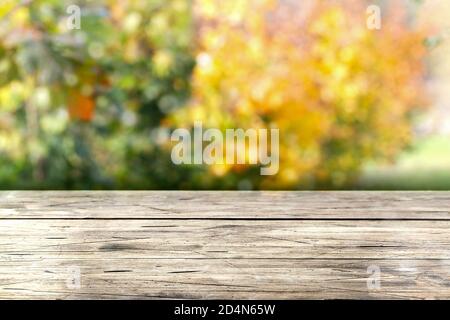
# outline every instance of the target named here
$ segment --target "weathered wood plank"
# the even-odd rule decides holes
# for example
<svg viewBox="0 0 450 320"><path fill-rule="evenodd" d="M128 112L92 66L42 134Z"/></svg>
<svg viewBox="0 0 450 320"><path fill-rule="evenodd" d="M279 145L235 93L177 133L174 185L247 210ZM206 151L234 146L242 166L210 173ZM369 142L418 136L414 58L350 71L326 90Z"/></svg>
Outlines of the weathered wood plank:
<svg viewBox="0 0 450 320"><path fill-rule="evenodd" d="M198 221L74 220L2 220L0 224L0 298L40 297L53 298L263 298L450 298L450 222L443 221ZM369 290L367 286L367 269L371 264L381 268L381 289ZM71 275L68 270L75 267L81 271L81 288L72 288L66 284Z"/></svg>
<svg viewBox="0 0 450 320"><path fill-rule="evenodd" d="M210 191L70 191L51 191L43 192L5 191L0 193L0 219L122 219L353 219L377 219L450 220L450 193L446 192L278 192L274 191L254 192Z"/></svg>
<svg viewBox="0 0 450 320"><path fill-rule="evenodd" d="M29 265L11 263L0 267L2 278L0 288L0 298L16 299L29 297L55 299L78 298L111 298L222 299L292 299L305 298L309 299L378 298L401 299L450 298L449 285L450 261L406 260L376 260L280 259L260 259L254 260L238 259L230 260L204 259L200 260L172 259L124 259L120 258L100 260L90 258L75 260L52 259L48 258ZM367 268L372 265L378 265L381 271L380 289L367 289ZM81 266L80 288L74 288L71 282L73 275L72 270L77 265ZM5 278L5 269L11 278Z"/></svg>
<svg viewBox="0 0 450 320"><path fill-rule="evenodd" d="M103 220L33 220L2 220L0 224L0 256L4 259L8 256L28 254L57 254L62 257L71 258L88 255L102 258L110 256L114 252L119 252L122 258L149 258L154 259L167 258L188 259L211 258L234 259L251 258L256 259L269 258L278 259L282 258L309 259L317 258L332 259L365 258L363 259L450 259L450 221L249 221L200 221L183 220L179 221Z"/></svg>

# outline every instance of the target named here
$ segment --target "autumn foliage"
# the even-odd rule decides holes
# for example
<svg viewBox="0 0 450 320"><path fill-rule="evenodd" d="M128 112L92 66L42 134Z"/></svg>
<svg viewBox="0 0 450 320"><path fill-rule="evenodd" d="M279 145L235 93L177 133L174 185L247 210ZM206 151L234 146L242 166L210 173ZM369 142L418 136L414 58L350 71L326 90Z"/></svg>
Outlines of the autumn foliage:
<svg viewBox="0 0 450 320"><path fill-rule="evenodd" d="M124 189L201 188L331 188L349 186L364 162L380 159L393 159L410 141L414 114L426 104L424 93L425 30L416 28L404 5L386 5L383 9L383 26L381 30L369 30L366 26L366 3L362 1L187 0L101 0L81 3L82 25L81 30L68 30L66 24L68 0L38 0L27 2L4 0L0 2L0 180L5 188L120 188ZM227 165L176 167L170 162L170 148L163 139L168 129L193 126L195 121L201 121L206 128L278 128L280 133L280 170L276 176L262 177L257 166Z"/></svg>
<svg viewBox="0 0 450 320"><path fill-rule="evenodd" d="M424 105L423 84L425 48L423 44L425 34L406 25L405 8L400 6L393 7L385 15L381 31L366 28L366 6L350 1L310 1L281 4L272 0L254 1L233 0L229 1L198 0L195 10L198 19L196 65L193 77L192 103L174 116L175 123L188 126L191 121L200 120L208 126L222 128L234 127L245 128L274 127L280 129L280 173L273 177L260 177L252 174L251 168L242 174L242 168L225 167L227 173L251 179L253 184L260 188L325 187L340 187L350 182L365 161L377 159L392 159L408 142L411 136L411 117L418 108ZM224 169L211 166L211 175L224 175Z"/></svg>

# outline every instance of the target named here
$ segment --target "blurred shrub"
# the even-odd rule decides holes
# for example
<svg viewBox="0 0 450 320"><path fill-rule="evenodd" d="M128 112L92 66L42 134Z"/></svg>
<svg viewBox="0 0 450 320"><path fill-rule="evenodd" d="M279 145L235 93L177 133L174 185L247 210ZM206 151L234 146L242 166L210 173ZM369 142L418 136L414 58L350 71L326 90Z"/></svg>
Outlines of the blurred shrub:
<svg viewBox="0 0 450 320"><path fill-rule="evenodd" d="M236 166L212 166L203 181L214 187L222 186L235 187L242 181L245 187L252 185L257 188L332 188L345 186L353 179L364 161L376 159L392 159L408 142L411 136L412 117L417 109L425 104L423 89L424 33L414 29L402 5L392 6L383 17L383 27L380 31L367 29L364 2L342 1L293 1L279 2L271 0L198 0L195 8L198 24L196 64L193 79L193 98L188 107L180 110L172 116L172 122L178 125L189 126L198 119L208 127L228 128L275 127L280 129L280 173L272 177L261 177L258 170Z"/></svg>
<svg viewBox="0 0 450 320"><path fill-rule="evenodd" d="M423 103L423 34L409 25L403 6L398 6L383 17L383 28L379 32L366 29L364 2L357 4L351 1L197 0L192 4L185 0L105 0L89 1L57 0L2 0L0 4L0 188L124 188L315 188L344 186L355 176L364 160L391 159L407 144L411 134L411 118ZM191 126L195 120L202 120L205 126L223 128L280 128L280 173L272 177L260 177L258 168L244 166L174 167L163 143L167 127ZM82 8L81 30L67 30L67 6L76 3Z"/></svg>
<svg viewBox="0 0 450 320"><path fill-rule="evenodd" d="M183 0L100 0L96 1L42 0L29 1L3 0L0 5L0 183L3 188L152 188L173 186L179 178L168 169L171 161L166 161L153 137L165 115L183 104L189 93L189 77L193 64L191 56L192 19L190 2ZM80 30L67 30L67 8L74 3L80 6L82 15Z"/></svg>

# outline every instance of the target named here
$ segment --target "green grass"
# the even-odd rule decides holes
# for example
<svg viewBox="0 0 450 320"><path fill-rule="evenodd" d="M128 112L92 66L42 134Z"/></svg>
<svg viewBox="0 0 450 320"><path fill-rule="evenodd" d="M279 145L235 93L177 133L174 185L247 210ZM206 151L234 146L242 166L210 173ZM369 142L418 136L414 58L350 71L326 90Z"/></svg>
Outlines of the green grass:
<svg viewBox="0 0 450 320"><path fill-rule="evenodd" d="M355 187L356 189L381 190L450 190L450 137L438 136L423 139L414 144L411 149L403 153L395 163L391 165L379 165L373 164L369 165L364 169L361 177Z"/></svg>

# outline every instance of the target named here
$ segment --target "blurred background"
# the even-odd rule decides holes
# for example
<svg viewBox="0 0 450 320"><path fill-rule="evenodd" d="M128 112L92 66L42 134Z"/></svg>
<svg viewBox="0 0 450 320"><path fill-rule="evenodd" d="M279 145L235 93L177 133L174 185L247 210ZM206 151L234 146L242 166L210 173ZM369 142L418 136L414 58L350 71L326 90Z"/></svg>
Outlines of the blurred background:
<svg viewBox="0 0 450 320"><path fill-rule="evenodd" d="M0 4L0 189L308 189L401 189L450 190L450 18L450 2L446 0L333 1L328 0L2 0ZM171 144L167 140L171 130L181 127L192 128L194 121L202 121L206 128L280 128L280 170L276 176L261 176L258 166L174 166L170 158ZM379 31L367 28L367 7L373 3L381 7L382 23ZM81 8L80 28L70 29L71 4Z"/></svg>

